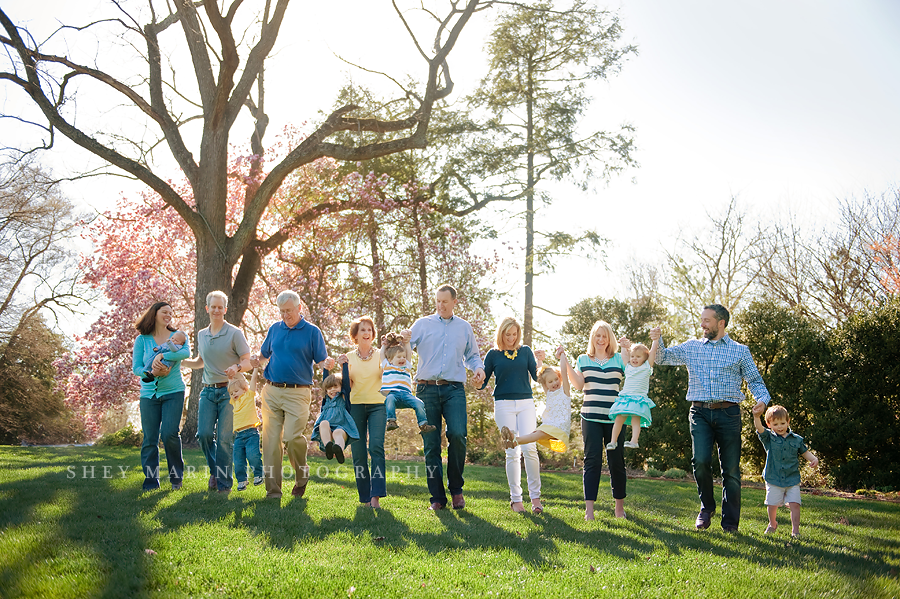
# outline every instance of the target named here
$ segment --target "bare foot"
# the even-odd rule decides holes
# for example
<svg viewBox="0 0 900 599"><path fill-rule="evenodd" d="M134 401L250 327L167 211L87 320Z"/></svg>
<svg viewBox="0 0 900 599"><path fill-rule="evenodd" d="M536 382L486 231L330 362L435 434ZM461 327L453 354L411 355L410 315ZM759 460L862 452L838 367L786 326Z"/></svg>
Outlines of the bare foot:
<svg viewBox="0 0 900 599"><path fill-rule="evenodd" d="M380 504L379 497L372 497L370 501L370 506L375 509L379 509L381 507Z"/></svg>
<svg viewBox="0 0 900 599"><path fill-rule="evenodd" d="M615 512L615 517L618 518L627 519L626 515L623 508L622 510L616 509Z"/></svg>
<svg viewBox="0 0 900 599"><path fill-rule="evenodd" d="M585 516L585 520L588 521L592 521L595 519L594 516L593 511L587 511L586 509Z"/></svg>
<svg viewBox="0 0 900 599"><path fill-rule="evenodd" d="M585 503L586 506L585 511L585 521L594 521L594 500L586 500Z"/></svg>

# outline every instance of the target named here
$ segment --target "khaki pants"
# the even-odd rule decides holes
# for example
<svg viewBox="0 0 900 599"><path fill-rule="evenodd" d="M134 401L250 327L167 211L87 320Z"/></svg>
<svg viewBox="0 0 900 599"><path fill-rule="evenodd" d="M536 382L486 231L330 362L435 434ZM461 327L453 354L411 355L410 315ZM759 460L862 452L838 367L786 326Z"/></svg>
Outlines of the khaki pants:
<svg viewBox="0 0 900 599"><path fill-rule="evenodd" d="M303 433L308 421L311 392L309 387L293 388L278 388L267 384L261 393L262 413L262 439L264 474L267 497L281 497L283 448L282 441L286 444L288 457L296 477L296 486L303 487L308 483L307 449L307 440Z"/></svg>

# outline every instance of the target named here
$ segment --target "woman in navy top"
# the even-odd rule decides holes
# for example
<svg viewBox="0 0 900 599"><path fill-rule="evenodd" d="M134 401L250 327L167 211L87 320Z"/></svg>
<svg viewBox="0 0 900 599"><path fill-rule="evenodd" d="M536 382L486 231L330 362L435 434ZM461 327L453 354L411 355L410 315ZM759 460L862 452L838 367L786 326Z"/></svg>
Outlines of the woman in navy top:
<svg viewBox="0 0 900 599"><path fill-rule="evenodd" d="M482 389L494 374L496 381L493 393L495 421L499 429L506 427L512 431L520 433L530 432L536 429L536 412L532 393L531 380L537 380L537 371L545 355L542 351L533 353L530 347L522 345L522 328L515 318L507 317L499 325L496 333L495 347L489 350L485 357L485 380ZM541 487L539 456L534 442L506 450L506 470L510 493L510 504L513 511L520 512L524 511L521 481L521 459L524 454L528 490L533 512L540 514L543 510L540 499Z"/></svg>

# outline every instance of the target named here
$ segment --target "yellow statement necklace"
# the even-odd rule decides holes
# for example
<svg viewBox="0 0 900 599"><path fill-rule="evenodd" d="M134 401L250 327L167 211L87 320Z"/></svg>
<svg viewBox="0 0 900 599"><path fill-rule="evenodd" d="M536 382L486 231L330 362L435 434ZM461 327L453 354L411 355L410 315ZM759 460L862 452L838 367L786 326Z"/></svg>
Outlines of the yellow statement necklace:
<svg viewBox="0 0 900 599"><path fill-rule="evenodd" d="M517 354L518 350L516 349L511 352L511 354L508 350L504 350L503 353L508 359L513 360L517 357Z"/></svg>

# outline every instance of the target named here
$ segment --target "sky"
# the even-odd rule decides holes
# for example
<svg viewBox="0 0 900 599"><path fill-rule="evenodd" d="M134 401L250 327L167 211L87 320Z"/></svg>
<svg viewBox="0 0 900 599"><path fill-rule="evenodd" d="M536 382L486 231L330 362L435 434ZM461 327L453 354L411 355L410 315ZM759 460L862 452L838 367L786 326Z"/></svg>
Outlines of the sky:
<svg viewBox="0 0 900 599"><path fill-rule="evenodd" d="M624 30L623 39L639 47L619 74L590 88L594 99L583 122L584 130L611 129L626 121L635 126L638 166L584 192L564 183L547 187L555 202L537 215L545 229L596 228L609 242L605 263L570 257L557 263L556 272L536 278L535 304L560 314L585 297L626 295L622 265L633 259L659 263L681 236L699 231L734 197L763 222L791 212L824 227L835 219L839 200L896 189L900 183L900 118L896 105L900 87L900 5L892 0L788 0L747 2L628 0L603 6L619 13ZM386 80L355 70L335 56L403 78L406 73L422 73L423 65L388 0L336 0L291 5L274 54L267 64L270 135L285 125L319 122L346 78L391 92ZM490 32L490 15L482 12L467 27L450 57L456 99L471 91L487 71L483 45ZM95 0L12 0L3 7L16 20L47 29L55 20L88 14ZM116 177L69 187L72 200L99 210L111 207L122 193L133 193L135 186ZM496 317L521 313L521 259L512 258L499 289L508 294L493 307ZM54 157L57 170L79 167L85 159L79 152L66 151ZM539 329L556 331L564 319L537 313ZM432 30L419 13L407 13L417 31ZM0 103L7 112L19 99L0 91ZM510 230L504 239L524 245L524 230ZM496 245L484 243L476 249L492 253ZM242 142L247 135L239 131L233 138ZM421 35L423 46L430 46L428 35Z"/></svg>

